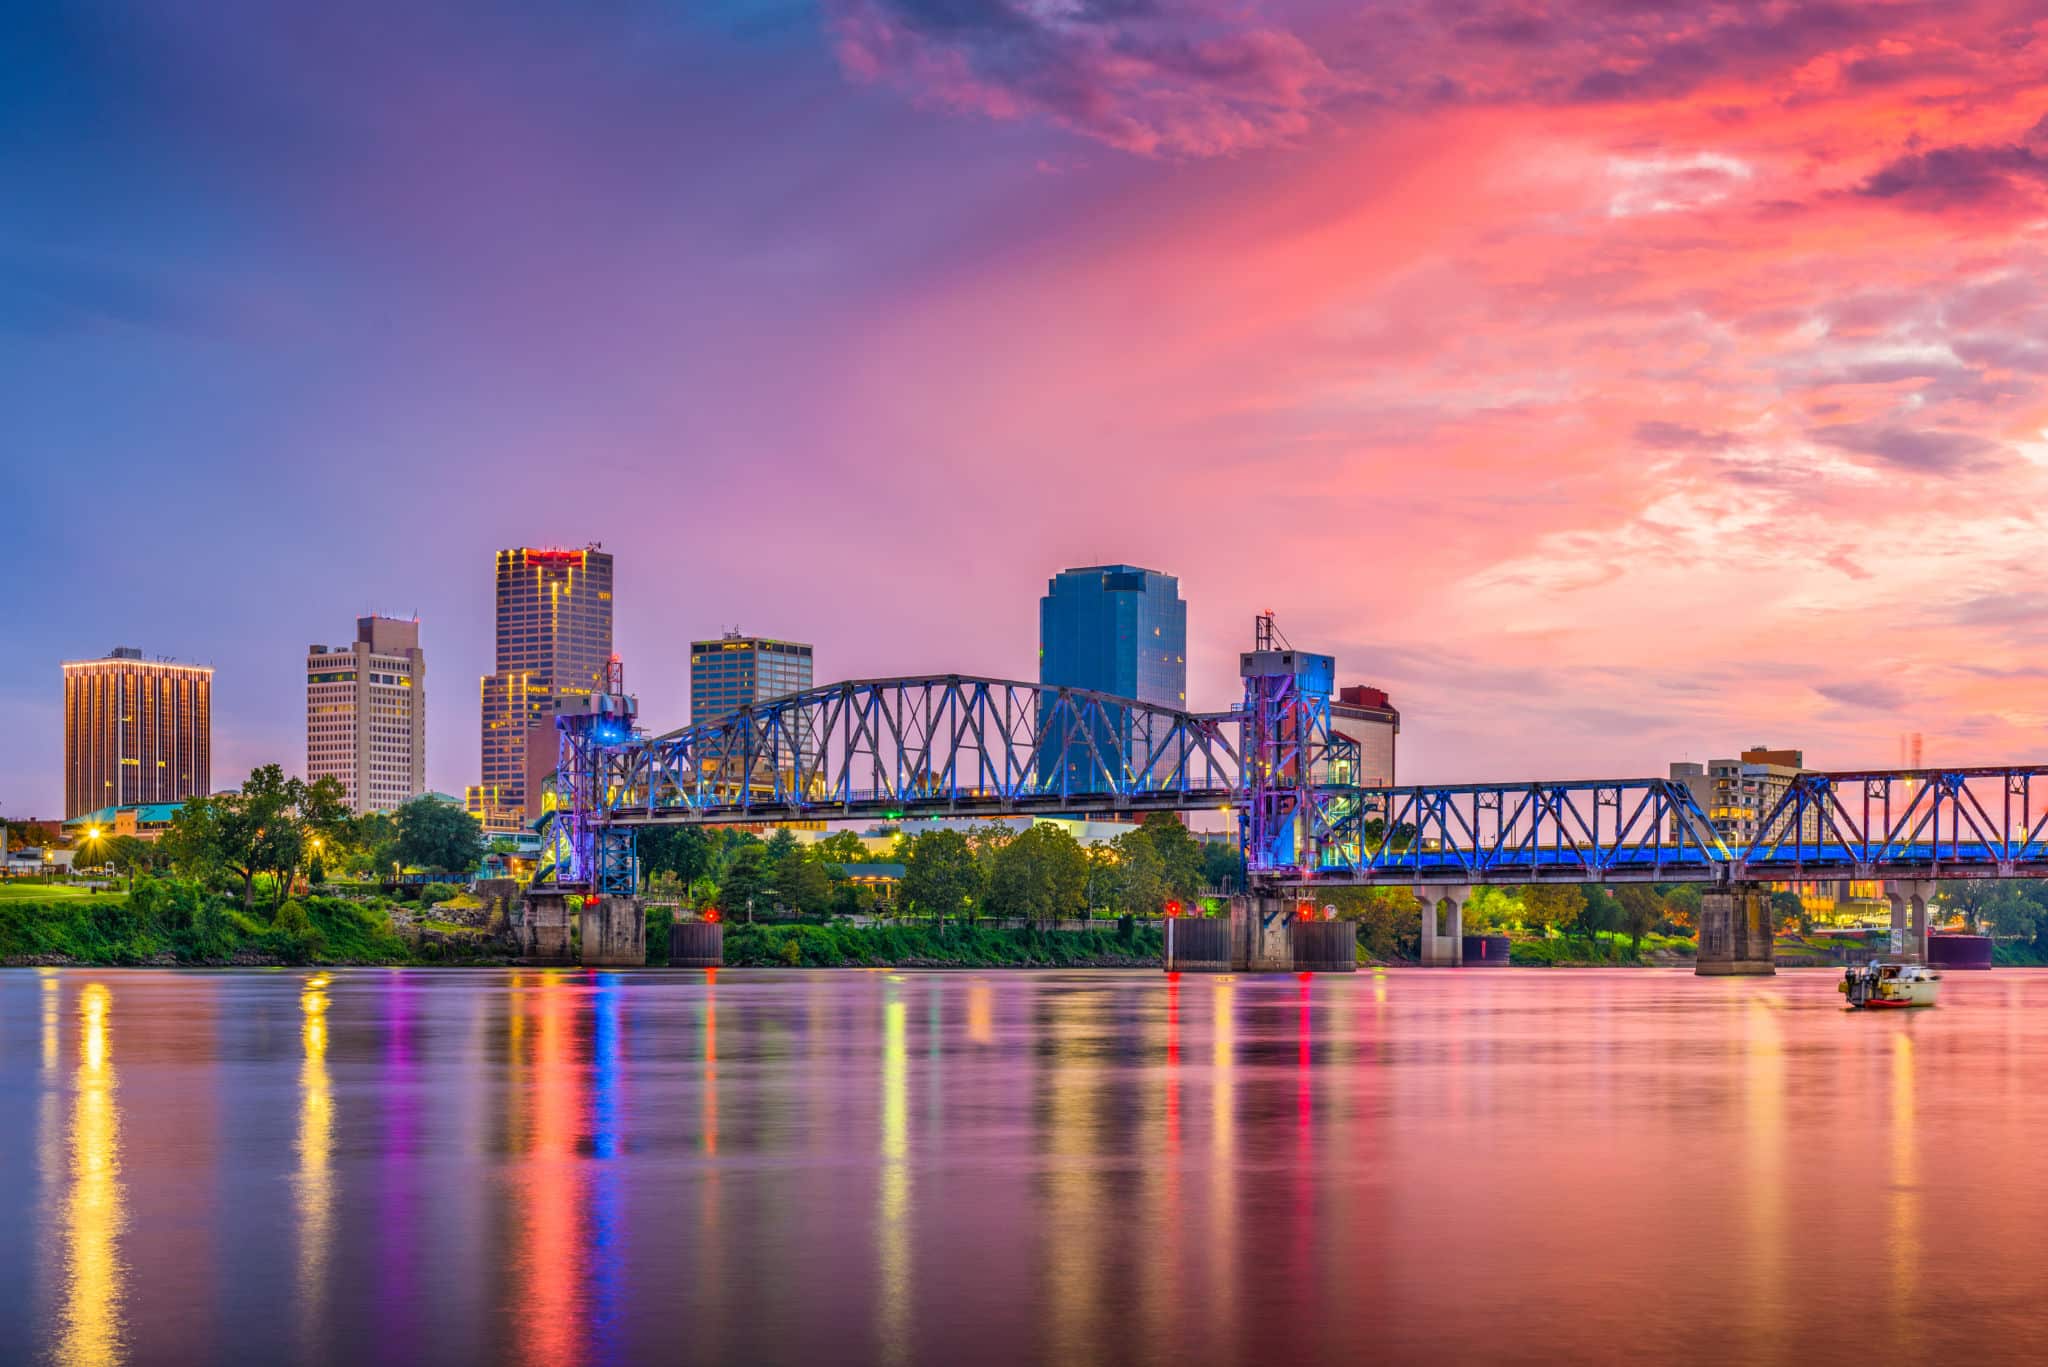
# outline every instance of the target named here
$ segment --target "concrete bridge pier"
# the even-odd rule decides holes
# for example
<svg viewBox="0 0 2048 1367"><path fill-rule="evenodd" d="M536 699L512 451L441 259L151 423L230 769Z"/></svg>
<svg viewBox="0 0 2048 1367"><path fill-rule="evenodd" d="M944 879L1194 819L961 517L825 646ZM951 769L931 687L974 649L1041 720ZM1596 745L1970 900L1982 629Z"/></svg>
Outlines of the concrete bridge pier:
<svg viewBox="0 0 2048 1367"><path fill-rule="evenodd" d="M580 942L581 963L587 967L643 967L646 962L645 911L639 898L628 896L605 895L585 898L581 909Z"/></svg>
<svg viewBox="0 0 2048 1367"><path fill-rule="evenodd" d="M542 964L566 964L572 962L569 893L550 889L528 889L520 899L518 915L509 924L515 955L524 962Z"/></svg>
<svg viewBox="0 0 2048 1367"><path fill-rule="evenodd" d="M1699 923L1696 976L1766 976L1775 974L1773 941L1775 929L1769 893L1755 884L1738 883L1709 890L1702 897Z"/></svg>
<svg viewBox="0 0 2048 1367"><path fill-rule="evenodd" d="M1887 880L1884 885L1885 895L1890 906L1890 924L1893 944L1901 957L1909 962L1927 963L1929 947L1929 905L1936 891L1933 880Z"/></svg>
<svg viewBox="0 0 2048 1367"><path fill-rule="evenodd" d="M1461 966L1463 944L1462 911L1474 892L1471 886L1428 887L1418 886L1412 890L1422 905L1421 961L1424 966Z"/></svg>
<svg viewBox="0 0 2048 1367"><path fill-rule="evenodd" d="M1232 897L1230 903L1230 956L1233 972L1291 972L1296 967L1291 927L1294 919L1295 899L1275 892L1255 890L1246 895Z"/></svg>

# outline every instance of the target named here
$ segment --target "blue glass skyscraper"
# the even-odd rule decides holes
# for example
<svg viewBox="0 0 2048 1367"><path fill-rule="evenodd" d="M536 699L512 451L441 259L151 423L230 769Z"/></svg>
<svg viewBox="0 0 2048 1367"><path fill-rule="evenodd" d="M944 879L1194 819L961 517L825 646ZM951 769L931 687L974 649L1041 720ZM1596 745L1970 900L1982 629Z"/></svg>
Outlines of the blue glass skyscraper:
<svg viewBox="0 0 2048 1367"><path fill-rule="evenodd" d="M1119 695L1172 708L1186 707L1186 608L1175 576L1130 565L1120 564L1066 569L1051 579L1040 606L1040 682Z"/></svg>
<svg viewBox="0 0 2048 1367"><path fill-rule="evenodd" d="M1134 698L1173 709L1186 709L1186 607L1174 576L1134 566L1119 564L1067 569L1052 578L1041 602L1040 683ZM1065 788L1069 792L1100 791L1100 778L1079 762L1069 762ZM1127 739L1105 733L1094 742L1105 757L1125 751ZM1049 762L1039 778L1048 786L1061 782L1054 765ZM1113 714L1112 727L1122 731L1121 711Z"/></svg>

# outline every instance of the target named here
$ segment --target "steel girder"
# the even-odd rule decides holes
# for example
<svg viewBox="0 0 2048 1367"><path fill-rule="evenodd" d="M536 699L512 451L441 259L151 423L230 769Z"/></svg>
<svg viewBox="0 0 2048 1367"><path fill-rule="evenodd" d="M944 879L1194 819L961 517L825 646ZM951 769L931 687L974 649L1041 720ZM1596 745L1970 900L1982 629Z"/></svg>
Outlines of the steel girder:
<svg viewBox="0 0 2048 1367"><path fill-rule="evenodd" d="M2048 765L1973 768L1798 774L1759 826L1766 833L1739 854L1735 876L1766 879L2048 877Z"/></svg>
<svg viewBox="0 0 2048 1367"><path fill-rule="evenodd" d="M1726 877L1731 855L1683 783L1660 779L1365 789L1354 790L1356 843L1325 849L1321 860L1295 870L1301 882L1439 884L1635 881L1714 881Z"/></svg>
<svg viewBox="0 0 2048 1367"><path fill-rule="evenodd" d="M1239 795L1242 767L1234 714L1193 714L1089 691L970 676L948 675L842 683L762 702L698 726L597 750L595 780L584 795L604 822L622 825L901 815L995 815L1007 812L1189 808L1232 802Z"/></svg>

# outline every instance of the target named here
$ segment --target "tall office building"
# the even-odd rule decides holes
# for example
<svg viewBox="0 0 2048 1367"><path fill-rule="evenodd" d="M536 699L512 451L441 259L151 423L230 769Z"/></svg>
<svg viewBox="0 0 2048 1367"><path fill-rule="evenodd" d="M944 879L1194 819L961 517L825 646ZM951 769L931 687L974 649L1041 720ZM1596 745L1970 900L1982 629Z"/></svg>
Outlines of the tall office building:
<svg viewBox="0 0 2048 1367"><path fill-rule="evenodd" d="M1340 770L1332 773L1332 781L1372 788L1391 787L1396 781L1396 748L1401 716L1383 689L1359 685L1342 687L1330 705L1330 729L1359 743L1358 769L1354 772Z"/></svg>
<svg viewBox="0 0 2048 1367"><path fill-rule="evenodd" d="M594 543L583 549L516 548L498 551L495 565L496 655L494 672L481 680L482 720L482 783L469 791L467 805L491 829L514 828L538 814L539 794L528 792L527 755L529 728L553 715L561 701L601 691L613 648L613 557Z"/></svg>
<svg viewBox="0 0 2048 1367"><path fill-rule="evenodd" d="M1051 579L1040 605L1040 683L1111 693L1177 709L1186 707L1186 605L1179 595L1177 577L1156 571L1120 564L1066 569Z"/></svg>
<svg viewBox="0 0 2048 1367"><path fill-rule="evenodd" d="M697 725L756 702L809 689L813 683L813 647L807 644L729 633L717 640L692 641L691 651L690 724Z"/></svg>
<svg viewBox="0 0 2048 1367"><path fill-rule="evenodd" d="M119 646L102 660L64 662L64 715L65 815L67 819L106 807L175 802L210 792L210 717L212 668L145 660L139 650Z"/></svg>
<svg viewBox="0 0 2048 1367"><path fill-rule="evenodd" d="M1040 683L1134 698L1173 709L1186 708L1186 608L1174 576L1130 565L1118 564L1066 569L1052 578L1040 603ZM1067 791L1100 790L1103 782L1092 761L1072 758L1064 782ZM1124 742L1108 731L1123 724L1114 710L1103 733L1094 740L1099 754L1121 753ZM1052 756L1043 758L1040 781L1047 786L1061 782Z"/></svg>
<svg viewBox="0 0 2048 1367"><path fill-rule="evenodd" d="M1792 813L1778 809L1796 778L1806 770L1802 751L1758 746L1741 752L1737 758L1709 760L1706 764L1679 762L1670 765L1669 778L1684 783L1716 832L1732 849L1745 849L1760 840L1768 843L1793 835ZM1820 839L1820 813L1809 808L1798 822L1797 838L1808 843Z"/></svg>
<svg viewBox="0 0 2048 1367"><path fill-rule="evenodd" d="M390 811L425 792L425 673L417 621L371 617L357 618L355 643L345 646L310 645L307 657L307 780L331 777L341 780L349 807L356 812Z"/></svg>

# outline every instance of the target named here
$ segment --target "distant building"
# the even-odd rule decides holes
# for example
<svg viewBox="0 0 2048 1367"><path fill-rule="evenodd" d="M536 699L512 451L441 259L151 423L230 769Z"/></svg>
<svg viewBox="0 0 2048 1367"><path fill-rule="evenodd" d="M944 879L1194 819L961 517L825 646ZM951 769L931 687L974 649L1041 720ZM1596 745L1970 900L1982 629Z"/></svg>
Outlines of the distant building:
<svg viewBox="0 0 2048 1367"><path fill-rule="evenodd" d="M1384 690L1366 686L1348 686L1340 689L1331 706L1331 730L1357 742L1360 750L1358 771L1352 775L1332 775L1334 781L1355 783L1359 787L1392 787L1396 782L1396 744L1400 728L1400 716Z"/></svg>
<svg viewBox="0 0 2048 1367"><path fill-rule="evenodd" d="M175 801L210 792L211 668L144 659L140 650L119 646L102 660L64 662L64 755L66 819L103 807Z"/></svg>
<svg viewBox="0 0 2048 1367"><path fill-rule="evenodd" d="M333 777L341 781L349 807L358 813L391 811L425 791L425 671L417 621L367 617L357 619L355 642L346 646L310 645L307 656L307 780Z"/></svg>
<svg viewBox="0 0 2048 1367"><path fill-rule="evenodd" d="M1052 578L1040 603L1040 682L1133 698L1173 709L1185 709L1187 613L1175 576L1130 565L1119 564L1066 569Z"/></svg>
<svg viewBox="0 0 2048 1367"><path fill-rule="evenodd" d="M728 632L721 639L691 642L690 723L696 726L758 702L810 689L814 684L812 645Z"/></svg>
<svg viewBox="0 0 2048 1367"><path fill-rule="evenodd" d="M1180 598L1177 577L1141 567L1120 564L1070 568L1052 577L1040 602L1039 683L1126 697L1177 710L1186 709L1186 603ZM1070 755L1064 780L1065 791L1099 790L1103 784L1090 759ZM1121 754L1125 744L1113 730L1121 724L1114 708L1094 745L1105 757ZM1061 782L1055 755L1042 758L1040 782L1049 788ZM1042 701L1041 714L1053 704Z"/></svg>
<svg viewBox="0 0 2048 1367"><path fill-rule="evenodd" d="M495 564L496 642L495 671L481 680L482 724L482 781L469 790L465 805L489 830L514 829L538 814L538 793L528 794L528 739L534 725L552 717L559 701L601 691L613 650L613 557L594 544L580 550L517 548L498 551Z"/></svg>
<svg viewBox="0 0 2048 1367"><path fill-rule="evenodd" d="M1746 849L1761 839L1794 838L1789 810L1773 821L1772 815L1797 776L1806 771L1801 750L1758 747L1743 751L1737 758L1712 760L1705 763L1681 762L1670 765L1669 777L1684 783L1722 841L1733 849ZM1817 839L1821 826L1818 812L1807 812L1796 837L1809 842Z"/></svg>
<svg viewBox="0 0 2048 1367"><path fill-rule="evenodd" d="M110 838L118 836L130 836L153 842L166 832L185 803L174 802L106 807L68 819L63 823L64 835L75 842L82 838Z"/></svg>

